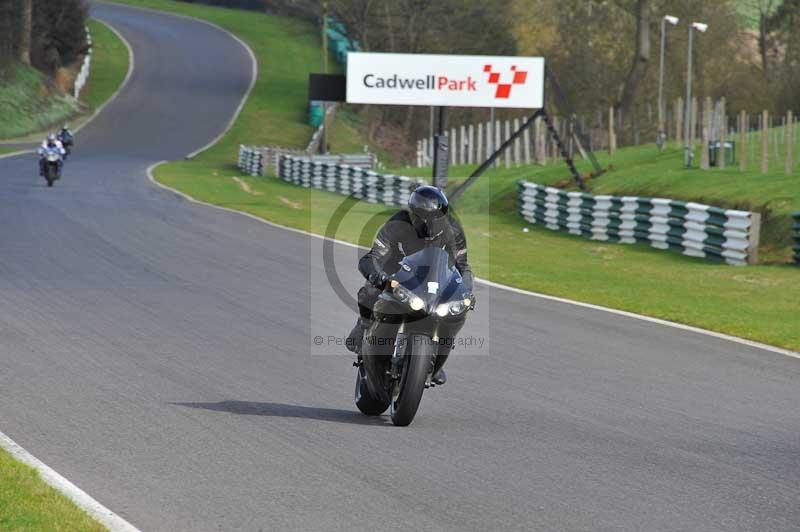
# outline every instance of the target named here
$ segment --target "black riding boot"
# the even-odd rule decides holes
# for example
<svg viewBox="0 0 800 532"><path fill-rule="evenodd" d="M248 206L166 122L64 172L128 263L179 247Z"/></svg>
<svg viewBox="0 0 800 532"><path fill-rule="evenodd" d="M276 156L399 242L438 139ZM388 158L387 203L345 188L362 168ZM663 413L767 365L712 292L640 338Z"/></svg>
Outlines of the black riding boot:
<svg viewBox="0 0 800 532"><path fill-rule="evenodd" d="M436 385L442 385L446 383L447 379L446 373L444 372L443 367L450 353L450 349L440 348L440 353L437 355L431 380Z"/></svg>
<svg viewBox="0 0 800 532"><path fill-rule="evenodd" d="M354 326L345 342L345 345L348 350L354 353L360 354L363 342L364 332L370 327L371 321L360 316L355 326Z"/></svg>

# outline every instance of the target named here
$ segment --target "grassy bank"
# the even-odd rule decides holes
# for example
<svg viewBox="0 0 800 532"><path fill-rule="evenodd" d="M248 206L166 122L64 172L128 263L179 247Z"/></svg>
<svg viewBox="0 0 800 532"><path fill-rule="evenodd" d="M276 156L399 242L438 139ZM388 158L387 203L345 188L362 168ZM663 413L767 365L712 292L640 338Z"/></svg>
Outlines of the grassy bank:
<svg viewBox="0 0 800 532"><path fill-rule="evenodd" d="M69 96L60 95L53 89L48 89L42 74L33 68L14 63L2 68L0 87L0 139L11 139L27 137L39 139L46 131L59 127L63 122L70 122L73 126L89 116L113 94L122 82L127 72L129 63L127 49L122 41L105 25L93 19L89 23L94 48L90 78L81 95L81 102Z"/></svg>
<svg viewBox="0 0 800 532"><path fill-rule="evenodd" d="M800 349L800 314L796 313L798 272L790 266L763 266L739 268L713 264L675 254L658 252L641 245L628 246L598 243L533 227L527 234L521 231L526 224L517 216L513 190L516 179L524 176L538 182L558 183L566 177L561 165L542 168L499 170L470 190L459 203L460 213L470 241L471 259L479 276L518 287L677 321L794 349ZM300 22L261 14L156 0L127 0L129 4L145 5L196 16L222 25L248 42L258 56L262 74L251 98L234 128L219 144L193 161L181 161L160 166L154 174L159 181L204 201L244 211L278 223L325 234L332 213L345 201L342 196L293 186L276 179L246 177L233 167L239 142L302 146L312 131L305 124L305 89L308 73L320 67L316 29ZM358 203L351 209L335 237L367 245L389 210L385 207ZM621 150L613 160L616 170L591 185L601 191L618 176L622 185L626 176L639 174L655 154L644 149ZM679 156L678 152L660 155L651 175L657 176ZM733 188L733 181L719 175L719 181ZM709 184L707 197L712 200L715 187ZM467 168L454 170L464 176ZM601 155L604 166L611 163Z"/></svg>
<svg viewBox="0 0 800 532"><path fill-rule="evenodd" d="M42 74L30 67L20 64L13 63L0 68L0 119L0 138L12 138L43 130L53 125L68 119L79 112L79 103L67 96L58 95L54 89L44 89Z"/></svg>
<svg viewBox="0 0 800 532"><path fill-rule="evenodd" d="M102 531L106 529L55 490L43 482L35 470L12 459L10 455L0 449L0 530L49 531Z"/></svg>
<svg viewBox="0 0 800 532"><path fill-rule="evenodd" d="M790 263L791 247L791 213L800 209L800 162L795 163L793 176L785 176L782 154L776 155L770 149L769 172L761 176L755 157L750 157L747 171L740 172L737 165L723 169L713 168L707 171L683 168L683 151L671 146L660 153L653 144L621 149L611 158L606 152L596 153L601 165L608 170L600 178L588 181L589 191L600 194L633 195L670 198L698 202L728 208L756 211L762 214L761 262L772 263ZM493 200L508 205L516 196L516 183L520 178L541 184L567 186L576 191L564 163L560 162L546 166L535 165L507 168L494 168L486 172L474 187L475 191L485 192L484 184L491 181ZM401 168L392 171L407 175L428 177L431 169ZM476 166L456 166L451 168L451 174L458 180L471 173ZM761 153L757 135L752 135L749 153ZM578 170L587 176L592 167L585 161L577 161ZM795 153L800 153L800 148L795 145ZM699 162L699 148L695 160Z"/></svg>

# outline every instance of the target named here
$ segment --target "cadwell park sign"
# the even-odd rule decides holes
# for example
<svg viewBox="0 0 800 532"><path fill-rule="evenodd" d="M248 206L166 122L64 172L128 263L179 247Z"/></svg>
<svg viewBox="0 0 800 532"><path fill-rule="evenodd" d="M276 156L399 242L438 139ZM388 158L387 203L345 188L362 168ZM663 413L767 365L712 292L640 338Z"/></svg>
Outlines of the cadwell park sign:
<svg viewBox="0 0 800 532"><path fill-rule="evenodd" d="M378 104L401 105L521 108L536 109L543 107L545 70L543 57L478 56L349 52L347 62L346 102L357 104Z"/></svg>

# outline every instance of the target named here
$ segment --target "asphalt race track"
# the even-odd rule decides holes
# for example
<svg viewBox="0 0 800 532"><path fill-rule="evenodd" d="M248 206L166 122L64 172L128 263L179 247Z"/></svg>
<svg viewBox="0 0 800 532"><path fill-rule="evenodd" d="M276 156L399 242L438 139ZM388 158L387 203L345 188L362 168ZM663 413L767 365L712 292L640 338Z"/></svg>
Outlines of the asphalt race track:
<svg viewBox="0 0 800 532"><path fill-rule="evenodd" d="M312 356L308 339L318 328L348 331L355 315L316 284L325 274L313 250L321 241L190 202L149 183L145 170L157 160L181 158L222 132L251 81L248 53L226 33L189 20L116 6L95 6L93 13L119 30L134 47L136 69L126 90L79 134L63 180L47 190L32 154L0 160L0 430L141 530L230 531L277 530L791 531L800 527L800 360L715 338L602 312L481 286L473 327L464 333L491 336L491 355L455 357L448 363L449 384L426 393L417 420L407 429L394 428L386 417L372 420L357 413L352 402L353 369L350 356ZM353 291L360 281L354 269L340 268L346 288ZM357 251L341 246L335 252L353 265Z"/></svg>

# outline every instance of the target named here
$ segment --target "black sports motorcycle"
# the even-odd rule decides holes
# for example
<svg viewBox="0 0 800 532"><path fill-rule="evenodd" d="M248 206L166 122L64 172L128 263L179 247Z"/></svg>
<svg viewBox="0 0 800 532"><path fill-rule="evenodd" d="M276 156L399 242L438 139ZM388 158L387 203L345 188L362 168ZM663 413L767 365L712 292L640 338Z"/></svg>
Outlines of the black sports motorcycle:
<svg viewBox="0 0 800 532"><path fill-rule="evenodd" d="M408 426L416 415L424 390L432 385L431 376L443 364L446 357L439 354L441 348L448 354L447 344L452 345L453 339L465 322L467 311L474 308L474 300L470 298L459 272L450 262L448 253L442 249L433 247L424 249L404 258L397 273L391 279L389 288L382 293L374 309L374 319L370 328L366 331L359 360L355 389L355 404L365 415L380 415L389 408L393 424L400 426Z"/></svg>

